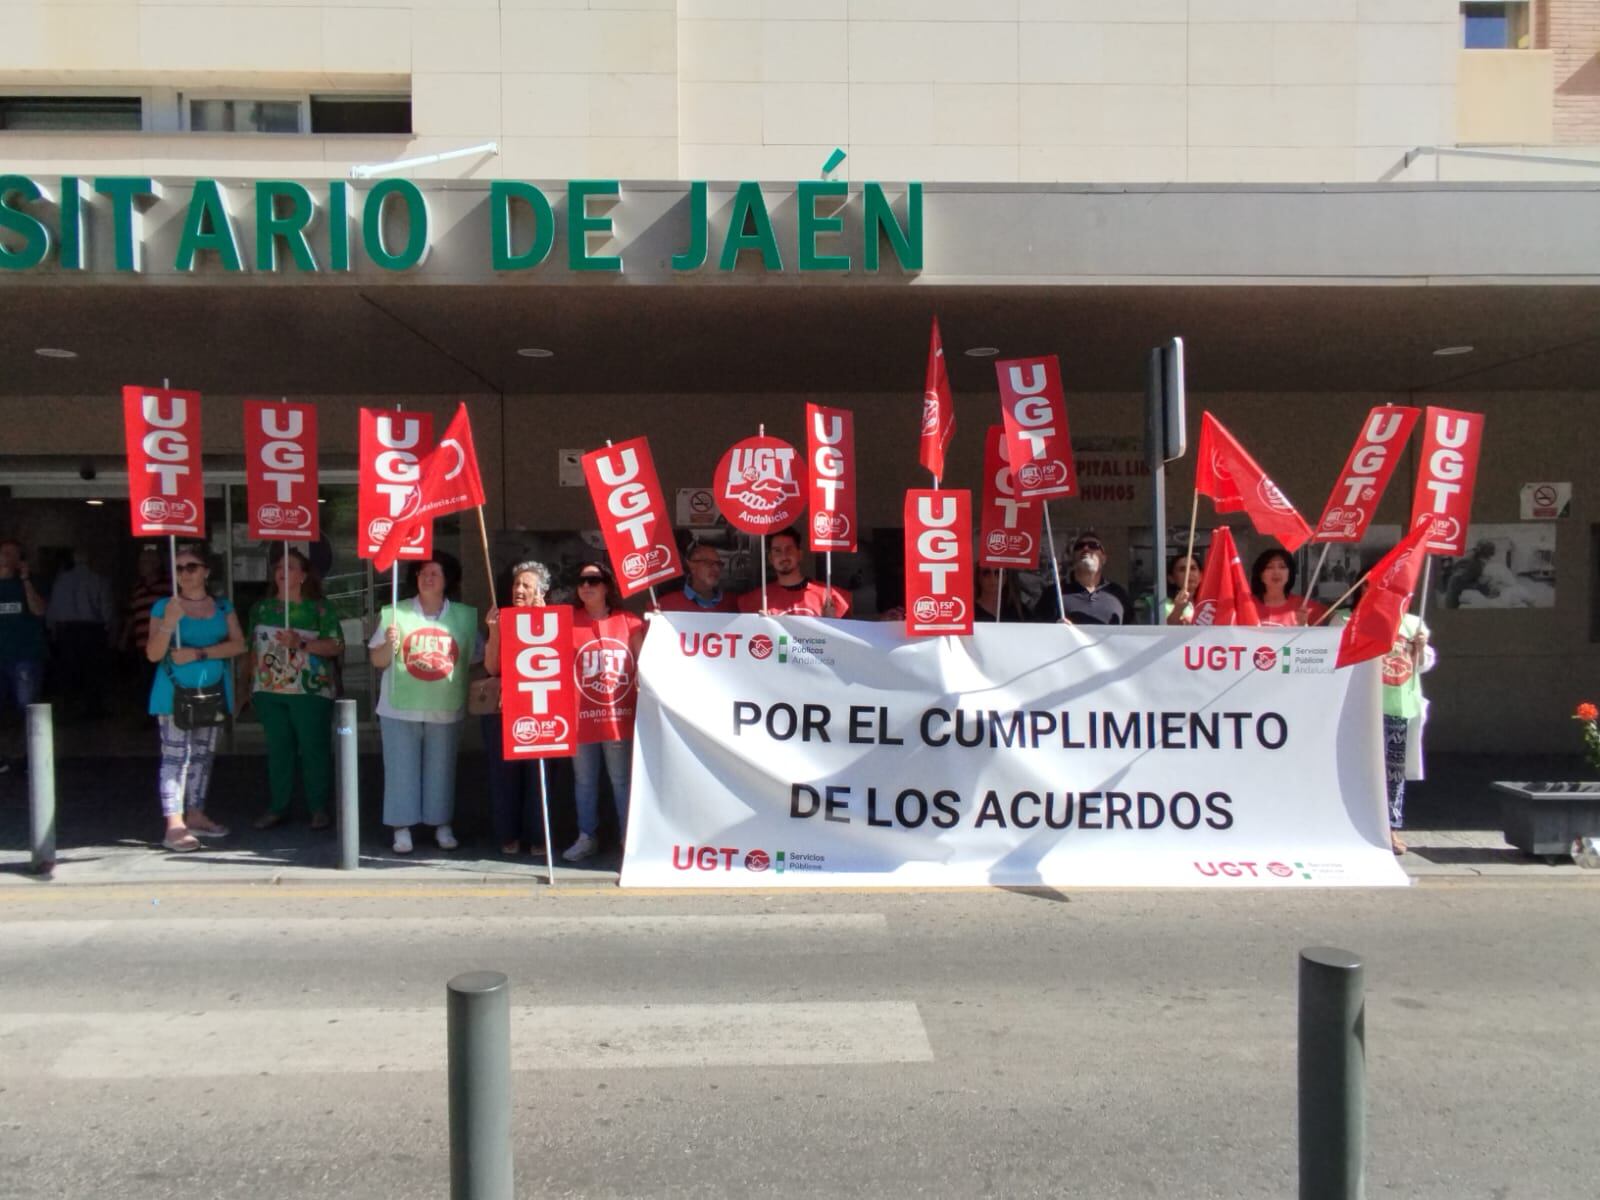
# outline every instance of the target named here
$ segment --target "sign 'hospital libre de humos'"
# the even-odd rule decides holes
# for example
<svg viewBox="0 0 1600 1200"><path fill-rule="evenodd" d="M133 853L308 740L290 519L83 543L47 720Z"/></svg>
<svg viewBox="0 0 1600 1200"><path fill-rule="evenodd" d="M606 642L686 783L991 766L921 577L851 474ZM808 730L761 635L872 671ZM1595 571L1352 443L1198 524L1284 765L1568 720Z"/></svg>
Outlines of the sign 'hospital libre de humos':
<svg viewBox="0 0 1600 1200"><path fill-rule="evenodd" d="M623 221L628 201L619 180L567 181L553 202L550 188L519 180L494 180L479 190L392 177L362 188L343 180L309 183L286 180L228 181L203 177L165 184L148 176L62 177L47 180L0 173L0 269L136 273L169 269L156 259L146 229L181 219L181 232L166 241L173 273L197 270L327 273L350 272L362 257L379 269L403 273L423 266L436 239L430 209L439 201L488 207L480 263L501 274L558 265L557 234L563 231L565 267L572 272L623 272L623 254L595 252ZM908 183L897 204L878 182L859 184L859 216L846 223L851 186L839 180L802 180L771 197L754 181L726 185L732 197L713 214L708 182L690 181L672 206L682 232L669 261L673 272L734 271L743 260L769 272L875 272L889 264L910 275L923 266L923 197L920 183ZM775 224L774 209L793 203L793 217Z"/></svg>

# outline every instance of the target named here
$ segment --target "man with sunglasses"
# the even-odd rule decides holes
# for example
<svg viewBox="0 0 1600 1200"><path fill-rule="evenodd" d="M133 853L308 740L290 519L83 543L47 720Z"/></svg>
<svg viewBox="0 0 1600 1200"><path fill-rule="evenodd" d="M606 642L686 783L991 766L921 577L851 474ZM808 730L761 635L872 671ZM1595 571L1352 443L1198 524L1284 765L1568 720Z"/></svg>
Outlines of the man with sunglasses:
<svg viewBox="0 0 1600 1200"><path fill-rule="evenodd" d="M1122 625L1132 623L1133 607L1127 592L1116 583L1105 581L1104 572L1107 556L1104 544L1093 531L1085 531L1074 540L1069 554L1070 577L1062 580L1062 596L1065 612L1061 611L1053 583L1048 580L1036 614L1036 620L1050 623L1059 622L1087 625Z"/></svg>
<svg viewBox="0 0 1600 1200"><path fill-rule="evenodd" d="M737 596L723 589L721 583L724 563L716 547L695 540L689 547L685 559L688 577L681 590L673 591L661 596L659 602L660 611L673 612L736 613L739 609Z"/></svg>

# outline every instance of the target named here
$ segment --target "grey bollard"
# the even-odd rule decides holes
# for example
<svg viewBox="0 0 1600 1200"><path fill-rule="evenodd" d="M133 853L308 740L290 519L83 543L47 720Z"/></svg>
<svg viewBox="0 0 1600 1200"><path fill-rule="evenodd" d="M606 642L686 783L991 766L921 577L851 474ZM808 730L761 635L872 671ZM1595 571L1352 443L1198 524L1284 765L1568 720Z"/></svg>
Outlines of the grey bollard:
<svg viewBox="0 0 1600 1200"><path fill-rule="evenodd" d="M354 699L336 700L335 716L336 760L338 767L338 824L340 848L339 869L354 870L359 868L359 804L357 706Z"/></svg>
<svg viewBox="0 0 1600 1200"><path fill-rule="evenodd" d="M448 982L448 1072L451 1200L513 1200L513 1167L511 1136L509 985L505 974L483 971L460 974Z"/></svg>
<svg viewBox="0 0 1600 1200"><path fill-rule="evenodd" d="M49 704L38 703L29 705L27 711L27 741L29 776L29 802L31 865L35 873L47 875L52 873L56 860L56 804L52 709Z"/></svg>
<svg viewBox="0 0 1600 1200"><path fill-rule="evenodd" d="M1299 960L1298 1097L1299 1200L1360 1200L1364 1196L1365 1122L1364 969L1358 956L1340 949L1321 947L1302 950Z"/></svg>

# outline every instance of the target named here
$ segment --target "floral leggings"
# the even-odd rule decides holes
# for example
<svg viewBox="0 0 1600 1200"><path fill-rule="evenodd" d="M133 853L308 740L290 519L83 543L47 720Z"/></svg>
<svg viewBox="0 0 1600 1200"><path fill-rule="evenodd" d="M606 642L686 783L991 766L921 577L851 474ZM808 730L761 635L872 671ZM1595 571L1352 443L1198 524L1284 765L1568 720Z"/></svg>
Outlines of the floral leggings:
<svg viewBox="0 0 1600 1200"><path fill-rule="evenodd" d="M1403 812L1406 775L1406 765L1409 722L1407 718L1385 714L1383 720L1384 726L1386 790L1390 825L1394 829L1403 829Z"/></svg>
<svg viewBox="0 0 1600 1200"><path fill-rule="evenodd" d="M186 809L203 812L210 780L214 755L221 726L189 730L180 730L170 715L160 715L158 719L161 741L161 756L158 780L162 812L165 817L179 815Z"/></svg>

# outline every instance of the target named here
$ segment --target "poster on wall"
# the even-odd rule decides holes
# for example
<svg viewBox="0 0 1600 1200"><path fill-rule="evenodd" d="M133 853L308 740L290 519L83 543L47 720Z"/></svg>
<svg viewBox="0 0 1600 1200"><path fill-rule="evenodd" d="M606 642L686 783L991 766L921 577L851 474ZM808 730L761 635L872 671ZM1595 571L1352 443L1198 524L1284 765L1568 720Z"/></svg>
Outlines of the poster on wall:
<svg viewBox="0 0 1600 1200"><path fill-rule="evenodd" d="M1311 598L1329 606L1345 594L1360 577L1400 542L1402 528L1396 524L1367 525L1360 541L1349 543L1331 543L1326 546L1327 556ZM1301 578L1305 578L1306 558L1310 558L1312 566L1324 548L1317 544L1315 555L1310 555L1309 548L1304 548L1300 565Z"/></svg>
<svg viewBox="0 0 1600 1200"><path fill-rule="evenodd" d="M1555 525L1541 524L1473 524L1467 529L1466 552L1458 557L1438 557L1433 565L1433 587L1439 600L1446 609L1493 608L1553 608L1555 603Z"/></svg>

